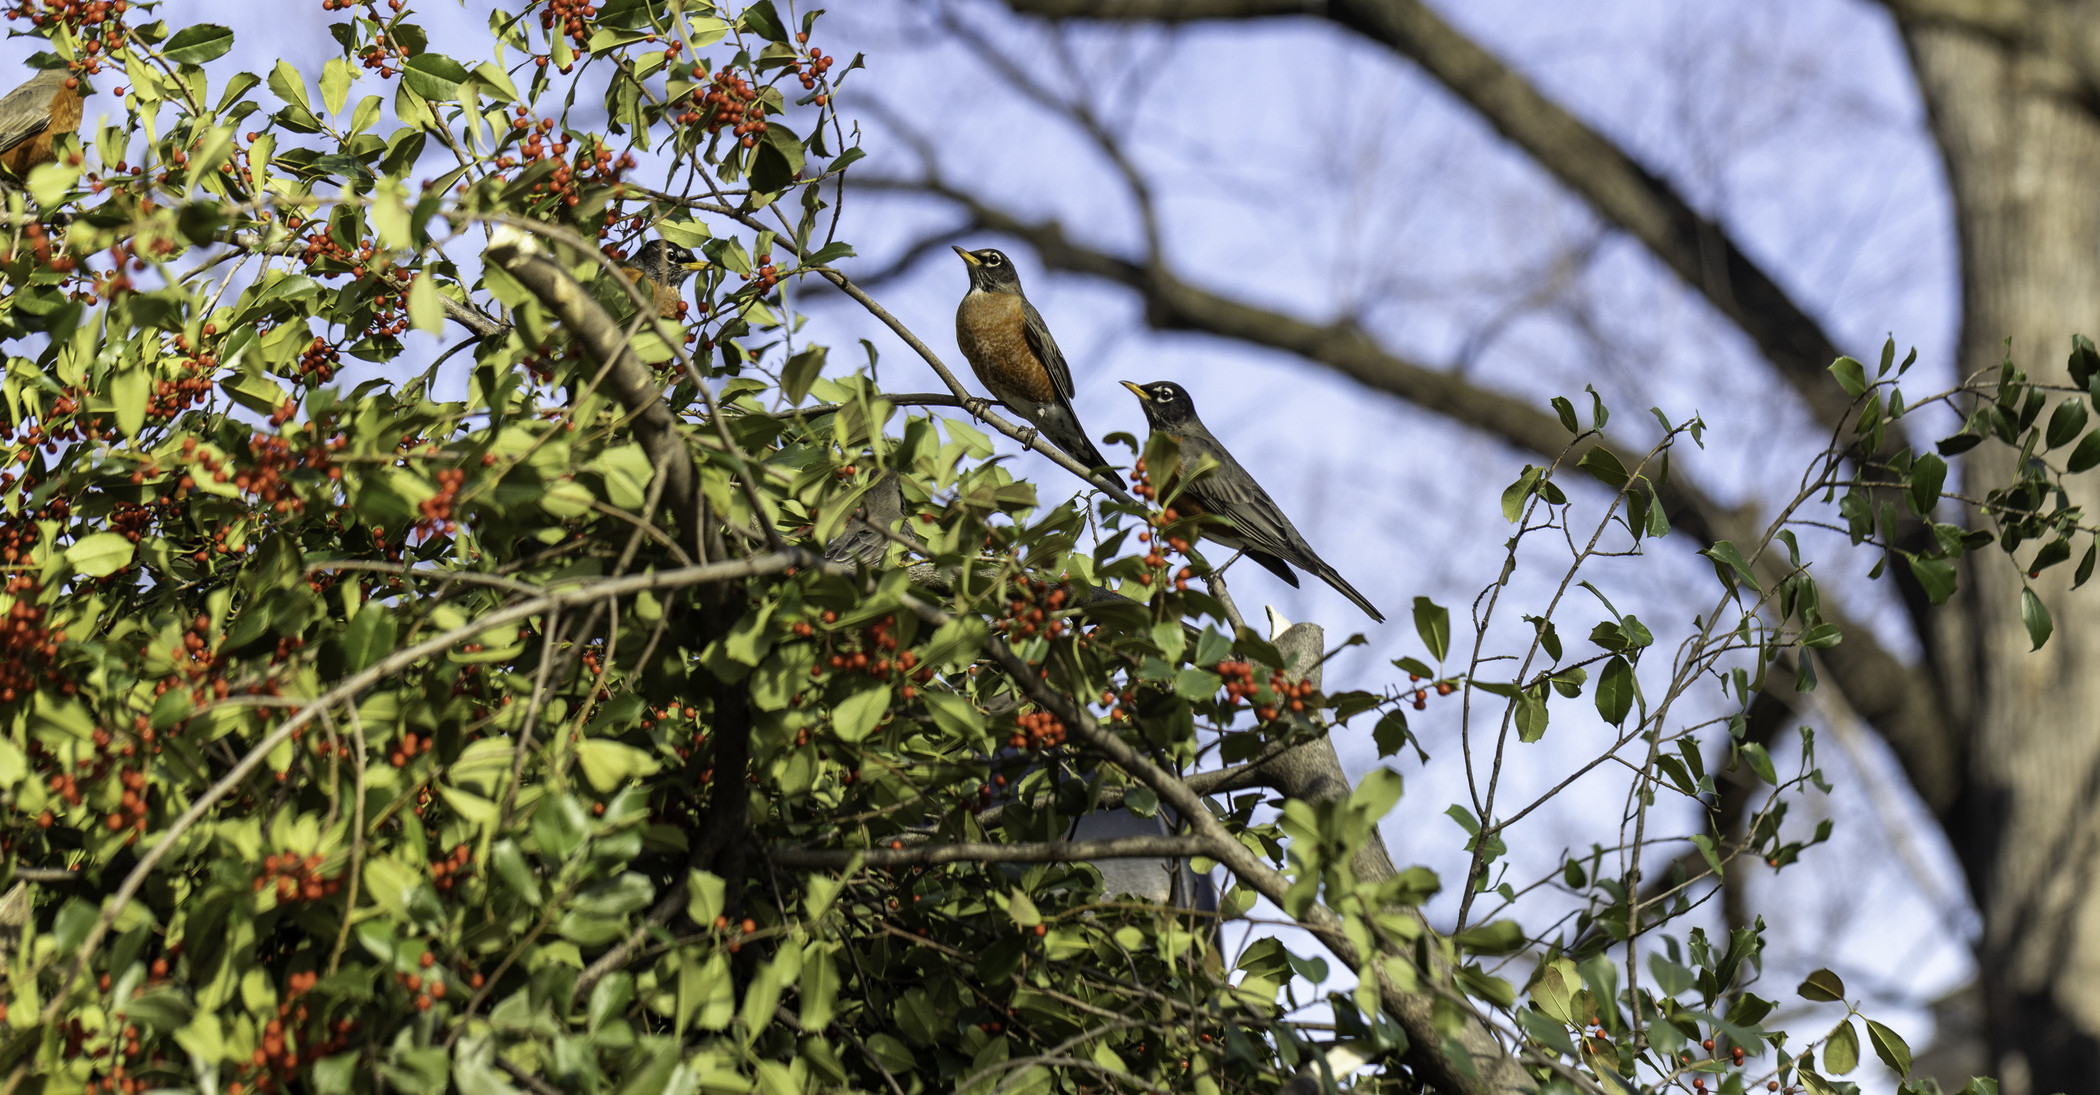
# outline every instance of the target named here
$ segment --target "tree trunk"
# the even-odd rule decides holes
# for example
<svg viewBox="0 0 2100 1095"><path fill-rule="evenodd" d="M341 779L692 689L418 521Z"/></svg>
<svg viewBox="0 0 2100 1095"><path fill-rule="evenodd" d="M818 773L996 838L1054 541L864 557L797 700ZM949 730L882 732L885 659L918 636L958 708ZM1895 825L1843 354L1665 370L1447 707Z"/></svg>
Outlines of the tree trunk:
<svg viewBox="0 0 2100 1095"><path fill-rule="evenodd" d="M2031 583L2053 612L2055 636L2034 654L2020 616L2021 576L2001 553L1978 553L1958 610L1961 633L1940 635L1939 663L1958 677L1973 666L1973 688L1952 689L1967 727L1968 781L1946 824L1985 924L1978 954L1992 1063L2007 1095L2100 1089L2100 820L2100 613L2069 595L2069 567L2056 567ZM1905 37L1949 176L1959 233L1964 309L1958 368L1966 373L1995 367L2008 352L2035 379L2065 383L2070 335L2100 332L2100 123L2063 71L2016 36L1992 36L1942 23L1906 25ZM1987 445L1972 452L1965 477L1970 484L2010 479L2014 453ZM2100 514L2100 490L2085 476L2073 490L2072 503Z"/></svg>

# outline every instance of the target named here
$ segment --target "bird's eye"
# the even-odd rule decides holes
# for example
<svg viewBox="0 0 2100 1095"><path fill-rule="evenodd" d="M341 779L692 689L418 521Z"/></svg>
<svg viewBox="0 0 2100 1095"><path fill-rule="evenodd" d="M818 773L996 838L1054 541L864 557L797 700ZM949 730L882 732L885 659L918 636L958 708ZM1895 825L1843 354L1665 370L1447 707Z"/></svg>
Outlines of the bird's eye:
<svg viewBox="0 0 2100 1095"><path fill-rule="evenodd" d="M991 267L997 267L1003 264L1004 260L1003 255L997 252L990 252L985 257L984 261L986 266Z"/></svg>

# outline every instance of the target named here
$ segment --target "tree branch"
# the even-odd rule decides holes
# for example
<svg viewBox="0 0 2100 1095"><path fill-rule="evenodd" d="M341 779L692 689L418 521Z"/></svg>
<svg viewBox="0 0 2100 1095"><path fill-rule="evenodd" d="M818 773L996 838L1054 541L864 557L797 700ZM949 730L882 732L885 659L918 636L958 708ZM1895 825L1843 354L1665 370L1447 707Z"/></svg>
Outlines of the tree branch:
<svg viewBox="0 0 2100 1095"><path fill-rule="evenodd" d="M1174 22L1298 15L1321 16L1379 43L1420 66L1611 223L1626 231L1748 336L1801 397L1824 428L1842 421L1851 401L1827 382L1826 367L1839 353L1832 338L1720 225L1696 211L1669 183L1648 171L1609 140L1538 90L1527 79L1415 0L1024 0L1006 0L1015 13L1112 20Z"/></svg>
<svg viewBox="0 0 2100 1095"><path fill-rule="evenodd" d="M1211 855L1206 840L1184 836L1137 836L1091 841L1057 841L1011 844L982 842L928 843L902 848L885 847L845 850L784 848L769 849L767 856L775 863L789 868L842 869L857 860L866 867L922 866L955 863L1065 863L1128 858L1177 859Z"/></svg>
<svg viewBox="0 0 2100 1095"><path fill-rule="evenodd" d="M1193 330L1293 353L1384 392L1551 461L1573 466L1590 447L1602 444L1617 454L1630 450L1608 439L1583 441L1570 448L1570 434L1555 416L1447 371L1433 369L1389 352L1353 324L1320 325L1187 284L1162 264L1141 265L1072 241L1057 222L1029 222L939 182L874 184L934 194L959 205L985 229L1020 238L1035 248L1046 266L1111 281L1136 291L1145 302L1147 322L1161 330ZM1846 701L1888 741L1923 800L1943 818L1961 787L1959 740L1929 674L1905 665L1876 640L1871 630L1839 612L1826 600L1823 614L1843 629L1846 641L1815 656ZM1717 541L1754 542L1762 535L1751 511L1721 505L1679 476L1656 489L1671 526L1709 545ZM1851 437L1848 427L1834 428L1834 437Z"/></svg>

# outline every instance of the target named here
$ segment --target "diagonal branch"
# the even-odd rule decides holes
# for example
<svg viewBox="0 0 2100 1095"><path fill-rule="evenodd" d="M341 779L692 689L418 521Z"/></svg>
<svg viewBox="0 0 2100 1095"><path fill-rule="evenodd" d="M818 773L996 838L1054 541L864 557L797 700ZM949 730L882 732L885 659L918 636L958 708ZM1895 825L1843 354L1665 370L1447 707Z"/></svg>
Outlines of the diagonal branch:
<svg viewBox="0 0 2100 1095"><path fill-rule="evenodd" d="M1826 382L1825 369L1839 353L1831 336L1716 222L1699 213L1669 183L1645 169L1610 140L1546 96L1528 80L1416 0L1006 0L1015 13L1129 21L1186 22L1297 15L1323 17L1379 43L1417 64L1610 222L1627 232L1749 337L1811 409L1819 425L1829 429L1843 420L1851 401Z"/></svg>
<svg viewBox="0 0 2100 1095"><path fill-rule="evenodd" d="M1625 452L1608 439L1582 441L1570 448L1570 435L1556 417L1516 399L1393 354L1352 324L1323 325L1224 296L1183 281L1162 264L1142 265L1072 241L1057 222L1030 222L940 183L878 184L934 194L958 205L984 228L1027 241L1048 267L1091 276L1129 287L1145 301L1147 322L1157 329L1198 331L1289 352L1551 461L1577 462L1594 444ZM1961 785L1959 740L1930 673L1909 667L1878 642L1871 630L1824 603L1825 617L1843 628L1845 642L1816 654L1819 665L1853 708L1889 743L1922 799L1944 819ZM1724 539L1747 544L1761 535L1752 513L1720 504L1689 483L1675 478L1658 486L1657 497L1673 527L1707 544Z"/></svg>

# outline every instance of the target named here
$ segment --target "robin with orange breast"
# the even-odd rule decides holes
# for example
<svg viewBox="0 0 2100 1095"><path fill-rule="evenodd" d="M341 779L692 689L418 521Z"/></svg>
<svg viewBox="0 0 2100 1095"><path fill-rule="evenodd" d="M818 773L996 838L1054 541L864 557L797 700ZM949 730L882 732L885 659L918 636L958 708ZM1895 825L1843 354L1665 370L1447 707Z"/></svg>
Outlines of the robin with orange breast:
<svg viewBox="0 0 2100 1095"><path fill-rule="evenodd" d="M654 303L656 316L677 320L682 297L682 286L693 272L707 268L710 264L687 248L658 239L645 242L637 251L626 271L639 290Z"/></svg>
<svg viewBox="0 0 2100 1095"><path fill-rule="evenodd" d="M82 115L81 80L62 69L44 70L0 98L0 181L24 183L33 167L54 161L53 143L59 137L77 131Z"/></svg>
<svg viewBox="0 0 2100 1095"><path fill-rule="evenodd" d="M1121 383L1138 397L1151 428L1177 441L1181 469L1160 486L1160 498L1172 497L1172 506L1180 515L1216 518L1201 522L1201 536L1244 554L1294 587L1300 585L1292 566L1311 572L1346 597L1378 623L1385 619L1371 603L1316 554L1269 495L1210 432L1198 418L1188 393L1176 383L1158 382L1141 385L1126 381ZM1184 479L1182 472L1196 472Z"/></svg>
<svg viewBox="0 0 2100 1095"><path fill-rule="evenodd" d="M1038 311L1024 298L1018 274L1009 258L996 249L967 250L958 246L953 248L967 265L970 285L957 310L957 344L979 380L999 403L1016 413L1081 464L1096 469L1110 467L1083 430L1072 408L1073 383L1068 365Z"/></svg>

